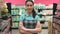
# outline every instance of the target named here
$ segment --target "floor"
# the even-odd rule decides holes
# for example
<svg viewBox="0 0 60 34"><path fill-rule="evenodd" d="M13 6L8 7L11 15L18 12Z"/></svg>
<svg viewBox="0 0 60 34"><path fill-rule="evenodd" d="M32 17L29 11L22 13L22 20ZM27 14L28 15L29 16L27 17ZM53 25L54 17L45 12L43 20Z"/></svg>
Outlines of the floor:
<svg viewBox="0 0 60 34"><path fill-rule="evenodd" d="M42 32L38 34L48 34L48 29L42 29ZM18 29L14 29L13 31L12 29L12 34L20 34Z"/></svg>

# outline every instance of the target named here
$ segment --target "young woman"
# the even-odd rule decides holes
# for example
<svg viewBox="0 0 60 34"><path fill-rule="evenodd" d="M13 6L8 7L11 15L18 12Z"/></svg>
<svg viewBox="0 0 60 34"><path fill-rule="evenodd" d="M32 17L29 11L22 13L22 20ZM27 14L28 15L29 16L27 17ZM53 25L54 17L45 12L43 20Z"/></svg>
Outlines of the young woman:
<svg viewBox="0 0 60 34"><path fill-rule="evenodd" d="M39 20L39 16L37 15L36 14L34 10L34 2L30 0L28 0L28 2L27 0L25 4L26 8L26 13L20 16L19 29L20 34L38 34L36 33L41 32L42 28Z"/></svg>

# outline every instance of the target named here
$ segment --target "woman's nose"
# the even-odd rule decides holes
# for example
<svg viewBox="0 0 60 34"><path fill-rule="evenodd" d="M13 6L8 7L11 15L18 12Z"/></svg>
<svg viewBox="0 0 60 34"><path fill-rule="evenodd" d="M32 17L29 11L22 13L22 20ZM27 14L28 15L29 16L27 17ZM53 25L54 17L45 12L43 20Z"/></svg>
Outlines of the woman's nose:
<svg viewBox="0 0 60 34"><path fill-rule="evenodd" d="M30 6L27 8L32 8Z"/></svg>

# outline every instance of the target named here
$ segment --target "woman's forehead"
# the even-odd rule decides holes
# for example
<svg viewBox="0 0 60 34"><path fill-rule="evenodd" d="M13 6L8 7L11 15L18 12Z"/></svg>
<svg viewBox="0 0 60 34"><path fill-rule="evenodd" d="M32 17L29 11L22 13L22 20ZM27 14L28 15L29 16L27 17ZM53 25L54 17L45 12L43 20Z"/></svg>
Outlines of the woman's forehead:
<svg viewBox="0 0 60 34"><path fill-rule="evenodd" d="M30 2L25 3L27 4L29 4L33 5L33 3L29 1Z"/></svg>

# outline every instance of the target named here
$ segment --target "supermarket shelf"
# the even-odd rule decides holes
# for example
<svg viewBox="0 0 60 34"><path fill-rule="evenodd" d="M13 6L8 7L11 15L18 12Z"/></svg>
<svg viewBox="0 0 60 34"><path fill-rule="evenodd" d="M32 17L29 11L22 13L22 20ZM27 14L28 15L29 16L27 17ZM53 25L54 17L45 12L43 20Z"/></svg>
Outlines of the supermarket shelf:
<svg viewBox="0 0 60 34"><path fill-rule="evenodd" d="M37 14L40 16L53 16L53 14L49 14L45 15L41 14Z"/></svg>
<svg viewBox="0 0 60 34"><path fill-rule="evenodd" d="M40 9L43 10L53 10L53 8L46 8L44 9ZM19 10L18 8L14 8L10 10L16 10L14 9Z"/></svg>
<svg viewBox="0 0 60 34"><path fill-rule="evenodd" d="M60 31L60 30L58 31L59 33Z"/></svg>
<svg viewBox="0 0 60 34"><path fill-rule="evenodd" d="M43 24L44 24L45 20L41 20L40 23Z"/></svg>
<svg viewBox="0 0 60 34"><path fill-rule="evenodd" d="M1 31L2 29L2 31L7 27L9 23L5 20L4 20L1 22L2 24L0 28Z"/></svg>
<svg viewBox="0 0 60 34"><path fill-rule="evenodd" d="M53 10L53 8L46 8L44 9L39 9L42 10Z"/></svg>
<svg viewBox="0 0 60 34"><path fill-rule="evenodd" d="M0 19L2 19L1 17Z"/></svg>
<svg viewBox="0 0 60 34"><path fill-rule="evenodd" d="M42 29L48 29L48 27L42 27Z"/></svg>
<svg viewBox="0 0 60 34"><path fill-rule="evenodd" d="M19 9L18 8L13 8L11 9L12 11L11 10L12 20L11 20L11 24L12 26L11 27L12 29L17 29L18 28L19 18L21 16L19 15ZM17 11L16 11L17 10ZM15 11L16 11L16 12Z"/></svg>
<svg viewBox="0 0 60 34"><path fill-rule="evenodd" d="M58 21L57 22L53 22L53 23L60 25L60 17L52 17L58 19Z"/></svg>
<svg viewBox="0 0 60 34"><path fill-rule="evenodd" d="M55 17L52 18L60 19L60 17L53 16Z"/></svg>
<svg viewBox="0 0 60 34"><path fill-rule="evenodd" d="M21 16L19 15L11 15L14 16Z"/></svg>
<svg viewBox="0 0 60 34"><path fill-rule="evenodd" d="M60 34L60 17L58 17L54 15L53 19L54 17L53 21L54 19L53 24L54 24L53 27L53 31L55 32L51 32L57 34L59 33Z"/></svg>
<svg viewBox="0 0 60 34"><path fill-rule="evenodd" d="M20 10L17 8L13 8L10 10Z"/></svg>
<svg viewBox="0 0 60 34"><path fill-rule="evenodd" d="M14 22L20 22L18 21L11 21Z"/></svg>
<svg viewBox="0 0 60 34"><path fill-rule="evenodd" d="M1 24L0 30L4 30L7 26L6 20L2 26ZM3 22L4 21L0 22L3 23Z"/></svg>
<svg viewBox="0 0 60 34"><path fill-rule="evenodd" d="M7 25L6 24L2 26L1 29L2 32L6 29Z"/></svg>
<svg viewBox="0 0 60 34"><path fill-rule="evenodd" d="M17 28L11 28L14 29L19 29Z"/></svg>
<svg viewBox="0 0 60 34"><path fill-rule="evenodd" d="M8 32L9 30L10 32L10 19L6 19L8 20L2 20L4 21L0 22L1 23L0 28L0 33L3 34L7 34Z"/></svg>
<svg viewBox="0 0 60 34"><path fill-rule="evenodd" d="M52 27L55 29L59 31L60 33L60 29L59 29Z"/></svg>
<svg viewBox="0 0 60 34"><path fill-rule="evenodd" d="M59 23L54 23L60 25L60 21Z"/></svg>

